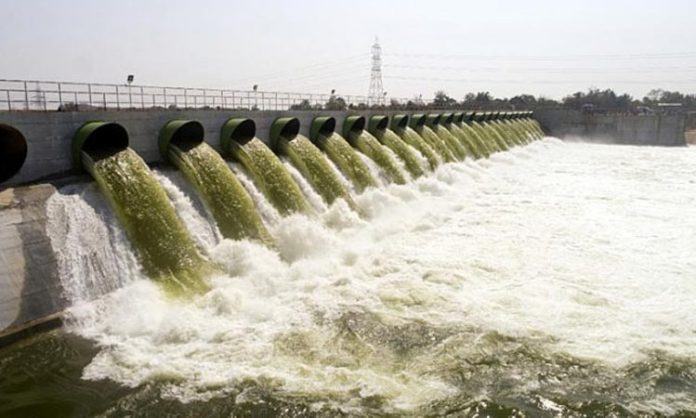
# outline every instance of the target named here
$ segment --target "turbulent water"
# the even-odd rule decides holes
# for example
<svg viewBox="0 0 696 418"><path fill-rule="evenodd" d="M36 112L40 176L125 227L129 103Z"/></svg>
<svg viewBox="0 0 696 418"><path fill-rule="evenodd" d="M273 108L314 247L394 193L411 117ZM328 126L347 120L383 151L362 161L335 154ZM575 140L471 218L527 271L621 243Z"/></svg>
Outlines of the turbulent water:
<svg viewBox="0 0 696 418"><path fill-rule="evenodd" d="M419 158L419 152L414 149L400 138L390 129L387 129L380 134L380 141L387 147L397 156L396 160L399 161L399 160L403 161L405 170L409 172L412 178L416 178L424 175L426 162L424 157Z"/></svg>
<svg viewBox="0 0 696 418"><path fill-rule="evenodd" d="M377 182L371 173L367 165L362 161L357 153L344 138L334 132L327 136L321 134L316 140L317 145L325 152L327 157L334 163L342 174L349 178L354 189L359 192L362 192L368 188L377 186Z"/></svg>
<svg viewBox="0 0 696 418"><path fill-rule="evenodd" d="M146 274L167 286L170 292L180 294L206 290L203 279L211 269L195 248L185 229L172 209L163 189L152 176L149 168L135 152L128 148L121 151L102 156L83 155L86 166L95 179L101 191L107 199L137 251L139 261ZM73 254L65 254L68 265L74 261ZM68 229L81 226L79 224L63 226ZM93 236L89 235L83 238L87 243ZM98 254L91 254L89 258L97 258ZM57 247L57 251L62 251L62 247Z"/></svg>
<svg viewBox="0 0 696 418"><path fill-rule="evenodd" d="M308 213L310 209L305 200L300 189L287 172L276 155L258 138L253 138L244 144L231 143L230 150L235 159L241 163L254 179L256 185L261 191L283 215L297 212Z"/></svg>
<svg viewBox="0 0 696 418"><path fill-rule="evenodd" d="M170 158L182 171L184 175L200 194L210 212L213 216L223 237L230 239L256 239L269 245L272 241L251 198L221 156L206 143L200 143L189 149L182 151L174 145L170 146Z"/></svg>
<svg viewBox="0 0 696 418"><path fill-rule="evenodd" d="M696 218L691 214L696 190L696 149L591 145L547 139L484 159L446 164L406 185L371 188L354 199L367 218L362 220L340 200L328 208L309 195L320 216L295 215L268 221L278 252L248 241L221 240L193 192L180 187L176 171L156 174L194 238L225 273L210 279L211 290L187 303L169 299L156 284L136 275L135 258L115 228L116 223L93 186L61 191L54 199L80 201L72 210L101 215L83 217L84 227L68 232L69 243L101 233L99 253L108 269L74 268L62 272L64 283L79 283L103 275L122 275L119 288L97 299L74 286L73 298L83 299L71 309L66 329L42 335L0 351L0 416L293 416L628 416L696 414L696 315L692 314L696 292Z"/></svg>
<svg viewBox="0 0 696 418"><path fill-rule="evenodd" d="M434 169L439 165L441 161L436 152L416 131L409 127L396 131L400 137L409 145L420 152L420 153L427 161L430 169Z"/></svg>
<svg viewBox="0 0 696 418"><path fill-rule="evenodd" d="M390 182L398 184L406 184L403 170L399 167L399 160L390 149L381 144L373 135L366 131L362 131L351 140L354 145L357 149L376 163L384 173Z"/></svg>

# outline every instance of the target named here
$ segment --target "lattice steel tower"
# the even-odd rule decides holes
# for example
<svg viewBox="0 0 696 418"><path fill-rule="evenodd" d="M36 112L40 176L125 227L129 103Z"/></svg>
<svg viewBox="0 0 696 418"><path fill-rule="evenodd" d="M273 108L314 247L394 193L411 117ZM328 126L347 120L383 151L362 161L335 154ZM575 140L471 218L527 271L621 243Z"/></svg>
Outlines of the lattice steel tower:
<svg viewBox="0 0 696 418"><path fill-rule="evenodd" d="M382 73L381 69L382 65L382 51L377 37L371 49L372 55L372 59L371 76L368 97L368 105L384 105L386 98L385 98L382 80Z"/></svg>

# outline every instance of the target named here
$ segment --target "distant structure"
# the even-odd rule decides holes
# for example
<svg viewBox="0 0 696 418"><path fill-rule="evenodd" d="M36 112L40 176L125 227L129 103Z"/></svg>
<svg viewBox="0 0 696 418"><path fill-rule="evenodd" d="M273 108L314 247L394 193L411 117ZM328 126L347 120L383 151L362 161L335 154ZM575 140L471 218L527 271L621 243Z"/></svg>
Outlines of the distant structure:
<svg viewBox="0 0 696 418"><path fill-rule="evenodd" d="M381 67L382 67L382 51L377 37L371 49L372 55L372 62L370 83L368 95L368 105L385 105L386 98L384 92Z"/></svg>

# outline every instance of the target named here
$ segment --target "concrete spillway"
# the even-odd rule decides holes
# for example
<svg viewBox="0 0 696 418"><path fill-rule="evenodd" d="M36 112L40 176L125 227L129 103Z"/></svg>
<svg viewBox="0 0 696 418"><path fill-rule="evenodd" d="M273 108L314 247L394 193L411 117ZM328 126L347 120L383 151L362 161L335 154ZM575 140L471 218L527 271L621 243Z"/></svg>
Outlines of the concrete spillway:
<svg viewBox="0 0 696 418"><path fill-rule="evenodd" d="M222 237L233 239L257 239L273 247L274 243L260 215L263 202L251 199L250 194L257 193L284 216L294 213L312 214L308 201L312 199L293 178L281 158L291 163L326 206L342 199L361 216L367 215L355 203L355 194L380 185L377 175L387 181L405 185L408 176L416 179L445 161L459 160L468 156L465 144L448 130L454 119L449 113L441 127L440 116L374 115L370 118L348 115L341 119L343 137L336 133L337 119L331 115L310 118L307 136L301 134L301 120L290 117L277 117L263 131L267 139L258 139L255 121L242 117L227 119L212 127L191 119L164 120L159 129L159 142L154 135L147 144L133 142L132 137L122 124L113 122L90 122L79 125L55 159L56 164L67 154L70 167L51 175L64 173L62 182L85 181L74 175L87 170L95 180L130 241L143 272L176 294L206 290L205 277L217 268L206 261L184 223L174 211L168 196L145 162L154 150L162 160L177 167L206 207ZM52 301L41 302L39 308L18 310L5 303L0 311L3 334L12 333L60 311L70 302L51 296L60 285L42 282L42 277L55 277L57 268L52 256L46 265L33 265L33 259L3 257L0 280L6 294L28 302L45 293ZM36 165L24 166L32 148L18 128L0 123L4 181L10 185L15 178L25 179L44 174ZM31 198L21 197L24 188L5 190L1 215L6 217L13 210L23 214ZM17 234L14 221L3 224L6 245L20 252L25 244L23 236ZM35 232L47 243L45 201L40 201L32 216L39 219ZM245 189L221 156L241 165L253 182ZM492 147L492 126L476 126ZM473 129L474 122L461 122L462 128ZM220 138L210 144L204 141L209 136ZM510 118L509 122L522 128L521 122Z"/></svg>

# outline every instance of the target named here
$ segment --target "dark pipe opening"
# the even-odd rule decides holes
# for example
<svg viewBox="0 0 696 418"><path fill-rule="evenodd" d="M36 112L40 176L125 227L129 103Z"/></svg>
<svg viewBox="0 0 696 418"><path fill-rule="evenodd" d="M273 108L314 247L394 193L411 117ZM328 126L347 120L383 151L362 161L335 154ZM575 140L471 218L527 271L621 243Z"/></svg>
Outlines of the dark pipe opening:
<svg viewBox="0 0 696 418"><path fill-rule="evenodd" d="M352 132L358 133L364 130L365 126L365 119L364 117L360 117L355 120L350 129L351 133Z"/></svg>
<svg viewBox="0 0 696 418"><path fill-rule="evenodd" d="M256 132L256 123L251 119L237 117L228 120L222 125L220 136L220 145L224 153L230 152L232 146L242 146L246 144L250 141L255 138Z"/></svg>
<svg viewBox="0 0 696 418"><path fill-rule="evenodd" d="M426 117L426 123L430 128L434 127L438 125L440 125L441 121L442 118L440 114L428 114Z"/></svg>
<svg viewBox="0 0 696 418"><path fill-rule="evenodd" d="M297 118L293 118L285 124L281 129L278 136L288 139L294 139L298 135L300 127L300 123Z"/></svg>
<svg viewBox="0 0 696 418"><path fill-rule="evenodd" d="M420 127L424 126L426 121L426 116L423 114L414 114L411 119L413 126Z"/></svg>
<svg viewBox="0 0 696 418"><path fill-rule="evenodd" d="M288 141L292 141L298 136L300 128L300 123L298 118L290 117L280 117L275 119L271 126L269 136L271 147L273 150L278 151L278 146L281 139Z"/></svg>
<svg viewBox="0 0 696 418"><path fill-rule="evenodd" d="M389 118L384 115L374 115L370 117L368 125L368 131L374 135L379 137L385 132L389 125Z"/></svg>
<svg viewBox="0 0 696 418"><path fill-rule="evenodd" d="M16 129L8 125L0 124L0 183L8 180L19 172L26 159L27 153L27 143L25 137Z"/></svg>
<svg viewBox="0 0 696 418"><path fill-rule="evenodd" d="M366 121L365 117L361 116L349 116L345 118L343 125L343 135L346 139L351 140L354 136L358 135L365 129L366 125Z"/></svg>
<svg viewBox="0 0 696 418"><path fill-rule="evenodd" d="M320 137L327 138L331 136L335 130L336 125L336 121L334 117L320 116L321 117L316 117L312 120L310 128L310 140L314 142L318 140Z"/></svg>
<svg viewBox="0 0 696 418"><path fill-rule="evenodd" d="M230 134L230 139L242 145L246 144L255 137L256 131L256 127L255 122L251 119L245 119L240 122Z"/></svg>
<svg viewBox="0 0 696 418"><path fill-rule="evenodd" d="M328 118L322 122L318 128L318 134L321 135L327 136L331 134L335 131L336 123L336 122L335 118L331 117Z"/></svg>
<svg viewBox="0 0 696 418"><path fill-rule="evenodd" d="M441 118L440 122L443 124L449 124L453 123L454 119L454 114L451 113L441 114Z"/></svg>
<svg viewBox="0 0 696 418"><path fill-rule="evenodd" d="M395 129L405 129L408 125L409 120L407 115L397 115L392 118L392 128Z"/></svg>
<svg viewBox="0 0 696 418"><path fill-rule="evenodd" d="M129 144L128 135L125 129L120 124L114 123L103 123L91 131L83 141L80 150L86 153L96 160L102 159L113 155L127 148Z"/></svg>
<svg viewBox="0 0 696 418"><path fill-rule="evenodd" d="M204 128L198 121L188 121L175 130L170 139L170 144L174 145L183 151L188 151L203 142L204 136Z"/></svg>

